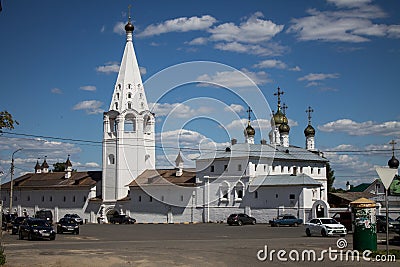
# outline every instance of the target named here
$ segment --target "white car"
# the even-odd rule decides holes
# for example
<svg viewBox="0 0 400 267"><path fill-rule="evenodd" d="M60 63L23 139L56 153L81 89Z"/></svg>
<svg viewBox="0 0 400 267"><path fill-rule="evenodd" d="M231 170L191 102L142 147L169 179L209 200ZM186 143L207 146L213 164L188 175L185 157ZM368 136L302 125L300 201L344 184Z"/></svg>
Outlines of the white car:
<svg viewBox="0 0 400 267"><path fill-rule="evenodd" d="M331 218L315 218L304 224L305 228L305 231L307 236L316 235L328 236L339 235L343 237L347 234L346 227L335 220Z"/></svg>

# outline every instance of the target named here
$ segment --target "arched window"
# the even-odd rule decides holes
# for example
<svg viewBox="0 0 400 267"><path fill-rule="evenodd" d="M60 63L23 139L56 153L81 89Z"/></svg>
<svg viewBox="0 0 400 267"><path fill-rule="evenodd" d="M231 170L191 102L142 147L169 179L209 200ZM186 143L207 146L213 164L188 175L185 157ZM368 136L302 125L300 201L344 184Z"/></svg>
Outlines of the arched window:
<svg viewBox="0 0 400 267"><path fill-rule="evenodd" d="M128 93L128 98L131 98L132 94L130 93Z"/></svg>
<svg viewBox="0 0 400 267"><path fill-rule="evenodd" d="M119 93L116 93L116 97L118 101L119 99Z"/></svg>
<svg viewBox="0 0 400 267"><path fill-rule="evenodd" d="M124 129L125 132L135 132L136 130L136 119L134 115L133 114L129 114L125 116Z"/></svg>
<svg viewBox="0 0 400 267"><path fill-rule="evenodd" d="M116 88L121 89L121 84L118 84L118 87Z"/></svg>
<svg viewBox="0 0 400 267"><path fill-rule="evenodd" d="M235 197L235 201L241 201L244 195L244 185L242 181L238 181L236 185L235 186L234 195Z"/></svg>
<svg viewBox="0 0 400 267"><path fill-rule="evenodd" d="M224 181L225 182L221 183L220 188L220 201L229 201L229 195L230 187L228 182Z"/></svg>
<svg viewBox="0 0 400 267"><path fill-rule="evenodd" d="M108 164L110 165L115 164L115 156L112 154L111 153L108 157Z"/></svg>
<svg viewBox="0 0 400 267"><path fill-rule="evenodd" d="M128 102L127 107L128 109L132 109L132 103L130 102Z"/></svg>
<svg viewBox="0 0 400 267"><path fill-rule="evenodd" d="M143 125L143 129L144 133L151 133L151 120L149 116L146 116L144 119Z"/></svg>
<svg viewBox="0 0 400 267"><path fill-rule="evenodd" d="M131 89L131 84L128 84L128 89Z"/></svg>
<svg viewBox="0 0 400 267"><path fill-rule="evenodd" d="M115 102L115 110L118 110L118 102Z"/></svg>

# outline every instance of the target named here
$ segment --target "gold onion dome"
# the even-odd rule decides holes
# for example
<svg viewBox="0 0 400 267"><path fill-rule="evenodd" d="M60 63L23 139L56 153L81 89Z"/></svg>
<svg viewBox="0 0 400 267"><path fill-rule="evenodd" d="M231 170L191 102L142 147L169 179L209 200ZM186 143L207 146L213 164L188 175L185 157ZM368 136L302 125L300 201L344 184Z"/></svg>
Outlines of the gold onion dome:
<svg viewBox="0 0 400 267"><path fill-rule="evenodd" d="M280 125L279 128L279 132L282 133L289 133L290 129L289 125L286 123L284 123Z"/></svg>
<svg viewBox="0 0 400 267"><path fill-rule="evenodd" d="M288 122L288 120L286 116L279 110L273 115L272 121L271 119L271 123L272 123L277 126L283 124L287 124Z"/></svg>
<svg viewBox="0 0 400 267"><path fill-rule="evenodd" d="M245 136L254 136L255 134L255 130L250 124L250 122L248 122L248 126L245 128L244 132Z"/></svg>
<svg viewBox="0 0 400 267"><path fill-rule="evenodd" d="M305 128L304 133L306 137L309 136L315 136L315 131L314 127L312 127L309 123L308 126Z"/></svg>

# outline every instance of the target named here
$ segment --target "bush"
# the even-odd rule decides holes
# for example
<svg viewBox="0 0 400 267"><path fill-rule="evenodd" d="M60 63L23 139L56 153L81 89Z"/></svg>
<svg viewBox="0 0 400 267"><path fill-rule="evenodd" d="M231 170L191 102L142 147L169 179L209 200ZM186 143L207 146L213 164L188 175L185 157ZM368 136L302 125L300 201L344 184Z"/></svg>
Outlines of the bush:
<svg viewBox="0 0 400 267"><path fill-rule="evenodd" d="M6 256L4 252L4 248L1 244L0 246L0 265L4 265L6 262Z"/></svg>

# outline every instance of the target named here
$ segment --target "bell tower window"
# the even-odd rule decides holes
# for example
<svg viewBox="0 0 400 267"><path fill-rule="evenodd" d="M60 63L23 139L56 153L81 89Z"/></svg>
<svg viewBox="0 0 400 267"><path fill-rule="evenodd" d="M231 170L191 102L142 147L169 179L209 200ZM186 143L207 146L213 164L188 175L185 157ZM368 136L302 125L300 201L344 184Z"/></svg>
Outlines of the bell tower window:
<svg viewBox="0 0 400 267"><path fill-rule="evenodd" d="M127 116L126 114L124 125L124 131L127 132L135 132L136 130L136 119L134 115L132 114L128 114Z"/></svg>
<svg viewBox="0 0 400 267"><path fill-rule="evenodd" d="M115 109L118 110L118 102L115 102Z"/></svg>
<svg viewBox="0 0 400 267"><path fill-rule="evenodd" d="M127 107L128 105L128 109L132 109L132 105L131 102L128 102Z"/></svg>
<svg viewBox="0 0 400 267"><path fill-rule="evenodd" d="M131 98L131 93L128 93L128 98Z"/></svg>

